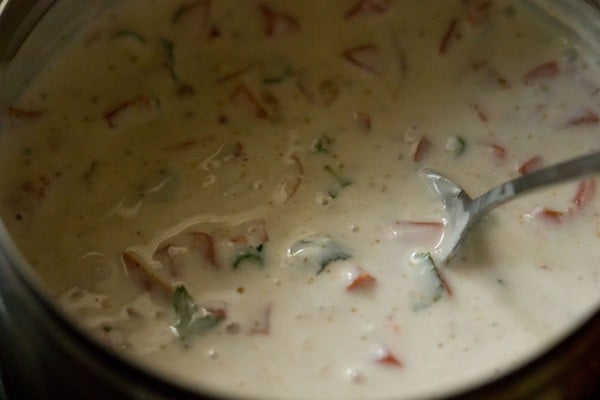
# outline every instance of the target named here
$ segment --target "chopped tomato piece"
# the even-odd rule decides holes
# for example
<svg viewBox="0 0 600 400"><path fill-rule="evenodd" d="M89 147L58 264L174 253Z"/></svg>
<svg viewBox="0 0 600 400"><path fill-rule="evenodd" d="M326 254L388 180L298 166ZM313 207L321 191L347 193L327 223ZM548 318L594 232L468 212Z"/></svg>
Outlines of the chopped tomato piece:
<svg viewBox="0 0 600 400"><path fill-rule="evenodd" d="M431 143L425 136L421 136L418 141L413 144L411 148L411 159L415 162L420 162L423 158L425 154L429 149L431 147Z"/></svg>
<svg viewBox="0 0 600 400"><path fill-rule="evenodd" d="M379 48L374 44L368 43L352 48L348 49L343 52L343 57L352 64L366 71L376 74L380 73L378 66Z"/></svg>
<svg viewBox="0 0 600 400"><path fill-rule="evenodd" d="M174 291L172 284L164 280L155 273L134 255L128 252L124 252L121 258L127 270L133 275L138 278L146 290L156 290L161 294L168 296L172 295Z"/></svg>
<svg viewBox="0 0 600 400"><path fill-rule="evenodd" d="M205 232L193 232L194 244L199 247L206 261L214 268L220 268L220 265L217 259L214 237L210 234Z"/></svg>
<svg viewBox="0 0 600 400"><path fill-rule="evenodd" d="M481 71L486 73L490 80L495 82L499 86L504 89L508 89L511 86L509 82L494 66L489 64L486 60L475 60L471 65L471 69L474 71Z"/></svg>
<svg viewBox="0 0 600 400"><path fill-rule="evenodd" d="M504 147L497 144L488 144L487 147L488 151L493 155L496 160L501 161L505 160L506 158L507 152L505 148Z"/></svg>
<svg viewBox="0 0 600 400"><path fill-rule="evenodd" d="M300 31L300 24L296 18L290 15L281 12L275 11L271 8L263 4L259 6L259 9L264 21L264 31L267 36L272 36L279 34Z"/></svg>
<svg viewBox="0 0 600 400"><path fill-rule="evenodd" d="M382 14L386 12L390 4L390 0L359 0L356 4L345 13L344 18L347 19L360 16L364 16L372 14Z"/></svg>
<svg viewBox="0 0 600 400"><path fill-rule="evenodd" d="M289 157L289 158L296 167L299 175L303 175L304 173L304 167L299 157L295 154L291 154Z"/></svg>
<svg viewBox="0 0 600 400"><path fill-rule="evenodd" d="M147 96L138 96L138 97L120 104L112 109L104 113L103 117L109 126L109 127L113 128L117 126L117 120L125 111L130 110L143 113L151 111L153 107L153 103L151 99Z"/></svg>
<svg viewBox="0 0 600 400"><path fill-rule="evenodd" d="M419 227L436 229L443 229L444 225L442 222L430 221L413 221L404 220L400 221L396 221L396 224L400 226L406 226Z"/></svg>
<svg viewBox="0 0 600 400"><path fill-rule="evenodd" d="M10 118L21 120L27 120L36 118L42 115L45 112L41 110L31 110L13 107L7 107L7 113Z"/></svg>
<svg viewBox="0 0 600 400"><path fill-rule="evenodd" d="M489 118L486 112L484 112L482 108L477 104L475 104L472 106L474 111L476 112L477 116L482 122L487 123L489 120Z"/></svg>
<svg viewBox="0 0 600 400"><path fill-rule="evenodd" d="M368 113L359 111L354 111L353 116L356 121L362 129L362 130L366 132L370 131L371 127L371 118L369 114Z"/></svg>
<svg viewBox="0 0 600 400"><path fill-rule="evenodd" d="M197 141L192 139L184 141L171 145L163 147L164 150L173 151L179 151L186 150L196 145Z"/></svg>
<svg viewBox="0 0 600 400"><path fill-rule="evenodd" d="M232 104L236 109L238 111L245 115L261 119L267 118L268 114L265 108L260 103L252 92L244 84L240 84L235 89L230 98Z"/></svg>
<svg viewBox="0 0 600 400"><path fill-rule="evenodd" d="M442 55L446 53L453 38L457 30L458 26L458 19L452 19L449 24L441 40L438 48L438 52Z"/></svg>
<svg viewBox="0 0 600 400"><path fill-rule="evenodd" d="M244 245L248 245L248 240L245 236L241 235L238 235L231 238L231 242L235 244Z"/></svg>
<svg viewBox="0 0 600 400"><path fill-rule="evenodd" d="M534 156L528 160L518 166L517 171L522 175L528 174L529 173L539 168L542 164L542 158L539 156Z"/></svg>
<svg viewBox="0 0 600 400"><path fill-rule="evenodd" d="M220 320L226 318L227 316L227 310L223 308L206 308L207 313L211 316L216 318Z"/></svg>
<svg viewBox="0 0 600 400"><path fill-rule="evenodd" d="M560 222L565 215L565 212L560 211L552 209L544 208L540 210L538 214L546 219L551 220L555 222Z"/></svg>
<svg viewBox="0 0 600 400"><path fill-rule="evenodd" d="M525 74L524 78L524 82L527 84L531 83L535 81L547 79L552 78L558 75L560 71L558 63L556 61L552 61L540 65L534 68Z"/></svg>
<svg viewBox="0 0 600 400"><path fill-rule="evenodd" d="M223 83L234 79L242 76L251 69L250 68L249 66L245 66L241 68L226 74L217 79L217 83Z"/></svg>
<svg viewBox="0 0 600 400"><path fill-rule="evenodd" d="M362 288L365 288L373 286L377 280L373 276L368 273L364 271L360 271L356 276L346 288L346 290L351 291Z"/></svg>
<svg viewBox="0 0 600 400"><path fill-rule="evenodd" d="M569 206L563 211L545 208L538 210L535 214L547 219L556 222L560 222L565 218L573 215L587 204L595 194L596 184L594 179L585 179L580 182Z"/></svg>
<svg viewBox="0 0 600 400"><path fill-rule="evenodd" d="M587 110L582 113L570 119L567 124L569 126L592 125L598 124L600 122L600 118L598 114L591 110Z"/></svg>
<svg viewBox="0 0 600 400"><path fill-rule="evenodd" d="M302 182L302 176L296 176L294 177L288 177L283 180L280 187L280 193L281 202L285 202L293 197L297 192Z"/></svg>
<svg viewBox="0 0 600 400"><path fill-rule="evenodd" d="M377 363L388 366L395 367L402 367L403 365L401 361L389 351L386 351L385 353L380 356L377 360Z"/></svg>
<svg viewBox="0 0 600 400"><path fill-rule="evenodd" d="M581 208L586 205L593 196L595 192L595 181L592 179L587 179L580 182L577 189L576 193L573 198L570 209L577 209Z"/></svg>
<svg viewBox="0 0 600 400"><path fill-rule="evenodd" d="M472 6L467 9L466 18L470 25L474 27L480 26L481 24L489 19L489 14L491 3L492 2L488 0L476 5Z"/></svg>

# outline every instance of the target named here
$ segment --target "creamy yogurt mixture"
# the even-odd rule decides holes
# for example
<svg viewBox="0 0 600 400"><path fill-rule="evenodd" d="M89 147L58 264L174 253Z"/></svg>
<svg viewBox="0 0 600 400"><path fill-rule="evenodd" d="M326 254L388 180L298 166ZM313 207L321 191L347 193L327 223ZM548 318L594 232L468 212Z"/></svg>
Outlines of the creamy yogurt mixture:
<svg viewBox="0 0 600 400"><path fill-rule="evenodd" d="M387 0L283 1L131 1L109 12L72 41L33 82L21 99L5 110L6 129L1 138L1 215L19 246L68 313L107 346L183 383L233 394L271 398L398 398L444 394L505 373L564 334L598 306L600 299L600 206L593 177L555 187L502 207L478 226L456 259L447 267L437 262L433 250L444 228L441 207L420 181L416 171L425 166L445 172L475 196L497 183L568 158L599 149L600 73L595 59L561 27L519 1L391 1Z"/></svg>

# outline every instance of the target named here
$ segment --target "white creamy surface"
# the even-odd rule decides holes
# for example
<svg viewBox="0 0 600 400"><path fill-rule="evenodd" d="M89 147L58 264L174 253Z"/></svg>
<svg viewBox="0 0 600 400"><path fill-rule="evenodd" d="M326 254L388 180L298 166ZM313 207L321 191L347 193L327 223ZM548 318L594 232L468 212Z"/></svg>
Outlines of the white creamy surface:
<svg viewBox="0 0 600 400"><path fill-rule="evenodd" d="M370 399L439 396L507 372L569 331L600 304L600 206L593 178L557 186L501 207L477 226L452 265L435 267L412 255L432 251L442 232L440 207L416 174L425 165L453 177L473 196L529 170L599 149L600 73L589 54L521 2L341 0L305 3L297 1L133 1L120 5L75 39L6 113L8 127L0 139L1 177L0 213L19 246L64 307L95 336L112 348L188 385L261 398L309 398ZM220 320L212 327L181 337L172 303L183 285L201 312Z"/></svg>

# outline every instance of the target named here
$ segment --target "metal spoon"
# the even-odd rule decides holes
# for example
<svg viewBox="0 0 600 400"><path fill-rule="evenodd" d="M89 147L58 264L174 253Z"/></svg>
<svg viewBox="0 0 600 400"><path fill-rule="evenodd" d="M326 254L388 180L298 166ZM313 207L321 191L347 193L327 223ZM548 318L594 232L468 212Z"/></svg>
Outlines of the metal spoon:
<svg viewBox="0 0 600 400"><path fill-rule="evenodd" d="M445 216L445 227L443 235L434 252L439 261L448 263L455 254L471 229L480 218L493 209L509 201L522 194L547 185L558 183L600 171L600 151L591 154L566 161L519 177L495 187L473 200L456 182L430 169L422 169L420 173L423 180L434 194L441 199Z"/></svg>

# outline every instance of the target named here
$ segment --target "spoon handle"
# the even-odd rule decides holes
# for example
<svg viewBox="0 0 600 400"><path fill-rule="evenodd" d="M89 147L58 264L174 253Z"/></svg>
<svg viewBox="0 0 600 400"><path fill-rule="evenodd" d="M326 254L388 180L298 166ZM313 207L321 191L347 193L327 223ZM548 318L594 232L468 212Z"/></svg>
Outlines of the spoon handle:
<svg viewBox="0 0 600 400"><path fill-rule="evenodd" d="M595 152L588 155L576 158L524 175L502 184L492 189L475 199L471 204L471 209L476 215L481 215L524 193L541 188L547 185L554 184L591 174L596 172L600 172L600 152Z"/></svg>

